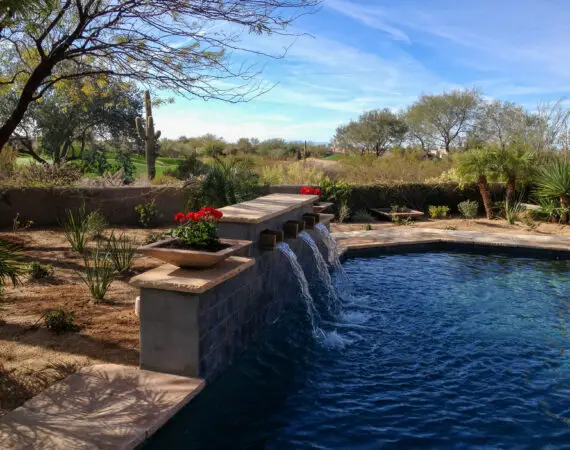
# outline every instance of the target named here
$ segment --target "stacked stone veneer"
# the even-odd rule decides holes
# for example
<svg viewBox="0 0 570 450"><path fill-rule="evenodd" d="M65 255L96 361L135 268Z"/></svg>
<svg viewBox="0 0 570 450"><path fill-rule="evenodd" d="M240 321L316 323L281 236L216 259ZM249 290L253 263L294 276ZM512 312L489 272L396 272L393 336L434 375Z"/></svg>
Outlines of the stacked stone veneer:
<svg viewBox="0 0 570 450"><path fill-rule="evenodd" d="M220 223L220 237L254 240L250 253L256 258L254 264L231 278L200 294L142 287L140 305L140 368L209 379L216 376L242 353L247 347L288 310L301 302L298 283L285 256L277 250L259 251L257 244L257 235L264 229L281 229L282 222L292 219L299 219L302 214L311 210L311 205L305 205L261 223ZM300 238L285 240L296 254L310 282L315 280L316 273L312 251ZM320 240L317 232L308 230L315 240ZM325 247L321 243L320 247L324 255Z"/></svg>

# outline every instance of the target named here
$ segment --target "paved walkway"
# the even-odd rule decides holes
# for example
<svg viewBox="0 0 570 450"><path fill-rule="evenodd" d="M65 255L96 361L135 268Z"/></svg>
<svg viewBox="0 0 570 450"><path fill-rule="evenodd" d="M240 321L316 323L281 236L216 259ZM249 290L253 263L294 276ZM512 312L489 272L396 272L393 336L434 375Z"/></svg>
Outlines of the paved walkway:
<svg viewBox="0 0 570 450"><path fill-rule="evenodd" d="M132 449L153 433L203 389L205 382L201 380L141 370L131 367L109 364L104 364L85 368L55 384L4 417L0 423L0 449L55 449L59 450L100 449Z"/></svg>
<svg viewBox="0 0 570 450"><path fill-rule="evenodd" d="M369 231L340 232L332 234L342 249L349 252L364 249L380 247L395 247L405 245L436 243L444 242L449 243L476 244L492 246L528 248L562 251L570 251L570 238L554 236L524 235L505 234L470 231L459 231L402 226L397 228L373 230Z"/></svg>

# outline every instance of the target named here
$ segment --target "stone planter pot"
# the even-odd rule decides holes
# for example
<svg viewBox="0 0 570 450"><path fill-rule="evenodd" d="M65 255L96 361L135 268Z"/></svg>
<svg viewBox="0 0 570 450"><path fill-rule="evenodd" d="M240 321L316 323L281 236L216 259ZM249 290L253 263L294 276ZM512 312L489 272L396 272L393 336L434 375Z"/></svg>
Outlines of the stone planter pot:
<svg viewBox="0 0 570 450"><path fill-rule="evenodd" d="M167 246L177 240L173 238L169 238L138 248L138 252L146 255L151 256L182 268L191 269L205 269L213 266L252 244L251 241L227 239L220 239L220 243L228 246L215 252L211 251L186 249Z"/></svg>
<svg viewBox="0 0 570 450"><path fill-rule="evenodd" d="M320 202L318 203L313 204L313 212L316 213L322 213L334 204L331 202Z"/></svg>
<svg viewBox="0 0 570 450"><path fill-rule="evenodd" d="M369 210L382 218L390 220L399 219L405 220L416 219L425 216L423 212L411 209L404 212L392 212L391 208L376 208Z"/></svg>

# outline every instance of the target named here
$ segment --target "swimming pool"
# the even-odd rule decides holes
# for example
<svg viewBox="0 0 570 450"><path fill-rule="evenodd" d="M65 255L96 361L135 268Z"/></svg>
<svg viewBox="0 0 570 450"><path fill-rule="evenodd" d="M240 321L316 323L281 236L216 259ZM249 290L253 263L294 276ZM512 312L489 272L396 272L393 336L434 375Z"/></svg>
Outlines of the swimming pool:
<svg viewBox="0 0 570 450"><path fill-rule="evenodd" d="M327 338L318 342L311 335L302 304L279 323L232 367L202 393L146 444L145 448L320 449L435 448L570 448L570 366L566 351L569 347L570 263L502 255L428 251L348 260L343 264L351 282L351 296L345 300L343 311L334 321L322 324ZM323 292L314 292L317 303Z"/></svg>

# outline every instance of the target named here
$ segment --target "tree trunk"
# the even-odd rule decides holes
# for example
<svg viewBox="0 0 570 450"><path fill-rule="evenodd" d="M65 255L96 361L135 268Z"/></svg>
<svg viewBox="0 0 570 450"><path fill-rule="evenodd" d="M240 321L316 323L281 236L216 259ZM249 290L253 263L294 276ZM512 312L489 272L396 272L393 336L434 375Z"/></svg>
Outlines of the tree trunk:
<svg viewBox="0 0 570 450"><path fill-rule="evenodd" d="M568 211L570 207L570 202L568 196L564 194L560 196L561 207L565 209L565 211L561 216L561 222L564 223L568 223L568 215L569 217Z"/></svg>
<svg viewBox="0 0 570 450"><path fill-rule="evenodd" d="M487 219L493 219L493 207L487 179L485 175L480 175L478 178L478 184L480 192L483 202Z"/></svg>
<svg viewBox="0 0 570 450"><path fill-rule="evenodd" d="M514 176L513 175L509 175L507 182L506 193L506 200L509 206L512 206L514 201L515 196L516 184L516 180Z"/></svg>
<svg viewBox="0 0 570 450"><path fill-rule="evenodd" d="M0 153L7 142L22 120L26 112L28 107L33 101L35 92L45 78L51 74L54 64L51 60L47 60L38 65L26 83L22 91L15 109L0 129Z"/></svg>

